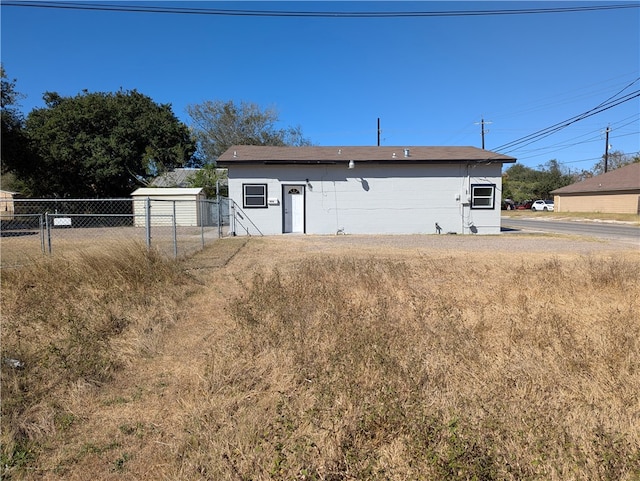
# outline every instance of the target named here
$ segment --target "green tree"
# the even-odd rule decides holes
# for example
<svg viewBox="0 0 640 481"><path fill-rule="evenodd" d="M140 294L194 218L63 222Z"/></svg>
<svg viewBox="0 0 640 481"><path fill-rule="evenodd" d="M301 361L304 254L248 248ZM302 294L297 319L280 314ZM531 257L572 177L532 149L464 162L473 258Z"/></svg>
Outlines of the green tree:
<svg viewBox="0 0 640 481"><path fill-rule="evenodd" d="M555 159L551 159L545 164L541 168L536 188L540 198L547 199L552 197L550 192L556 189L563 187L572 183L574 178L567 169L563 168L559 162Z"/></svg>
<svg viewBox="0 0 640 481"><path fill-rule="evenodd" d="M15 90L16 80L11 80L7 78L4 66L0 65L1 87L1 101L0 106L1 128L1 158L2 184L4 189L14 189L17 183L14 176L8 172L8 166L26 162L27 152L27 142L23 131L24 121L23 115L18 109L18 100L23 96Z"/></svg>
<svg viewBox="0 0 640 481"><path fill-rule="evenodd" d="M288 145L297 146L311 145L310 141L304 138L300 127L277 128L278 119L278 112L272 108L262 109L254 103L242 102L238 105L231 101L207 101L203 103L188 106L187 111L192 120L192 130L197 140L202 157L209 163L216 161L220 155L233 145L259 145L282 146Z"/></svg>
<svg viewBox="0 0 640 481"><path fill-rule="evenodd" d="M187 127L176 118L169 105L158 105L148 97L134 90L111 93L82 93L74 97L63 97L55 93L45 93L44 98L47 107L33 110L26 118L25 130L34 155L31 162L11 166L17 176L26 182L33 195L65 198L82 197L115 197L128 196L137 186L145 185L148 180L160 172L182 166L192 159L196 146Z"/></svg>
<svg viewBox="0 0 640 481"><path fill-rule="evenodd" d="M611 171L632 163L640 162L640 156L636 155L637 156L627 155L620 151L613 151L608 154L607 163L607 171ZM599 162L595 164L592 170L594 175L599 175L605 172L604 166L605 164L605 156L604 153Z"/></svg>
<svg viewBox="0 0 640 481"><path fill-rule="evenodd" d="M557 160L553 159L535 169L521 165L515 164L505 171L503 178L503 198L510 198L517 202L521 202L525 200L532 200L541 198L545 199L550 197L550 192L558 188L568 185L574 181L574 177L562 167Z"/></svg>
<svg viewBox="0 0 640 481"><path fill-rule="evenodd" d="M533 169L519 164L514 164L503 173L503 199L508 198L516 202L521 202L535 198L532 187L536 180L537 172Z"/></svg>
<svg viewBox="0 0 640 481"><path fill-rule="evenodd" d="M198 187L203 188L207 198L214 198L218 194L222 196L228 196L227 174L225 169L217 169L214 163L206 163L203 167L192 174L189 175L186 180L189 187Z"/></svg>

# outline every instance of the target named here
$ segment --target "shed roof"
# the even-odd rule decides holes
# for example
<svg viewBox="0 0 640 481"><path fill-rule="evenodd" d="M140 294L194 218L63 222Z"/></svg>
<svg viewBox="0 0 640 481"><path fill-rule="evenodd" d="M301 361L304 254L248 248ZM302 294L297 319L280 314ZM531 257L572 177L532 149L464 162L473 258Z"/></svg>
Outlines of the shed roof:
<svg viewBox="0 0 640 481"><path fill-rule="evenodd" d="M263 163L303 164L348 162L352 160L356 162L364 162L404 164L409 163L473 162L484 163L492 162L511 163L515 162L516 158L470 146L417 146L409 147L369 146L323 147L313 146L299 147L253 146L237 145L231 147L217 159L219 165Z"/></svg>
<svg viewBox="0 0 640 481"><path fill-rule="evenodd" d="M130 195L134 196L164 196L197 195L203 192L203 188L164 188L159 187L155 188L140 188L135 191Z"/></svg>
<svg viewBox="0 0 640 481"><path fill-rule="evenodd" d="M609 172L551 191L552 194L594 193L603 192L611 192L635 190L640 190L640 163L633 163Z"/></svg>

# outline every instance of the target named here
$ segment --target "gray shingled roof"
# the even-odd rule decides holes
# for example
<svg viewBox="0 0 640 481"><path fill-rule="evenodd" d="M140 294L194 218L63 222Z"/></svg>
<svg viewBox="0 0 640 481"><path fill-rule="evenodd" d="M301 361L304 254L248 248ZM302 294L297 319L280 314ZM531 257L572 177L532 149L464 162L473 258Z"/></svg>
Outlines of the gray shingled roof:
<svg viewBox="0 0 640 481"><path fill-rule="evenodd" d="M603 192L636 191L640 190L640 163L634 163L617 169L555 190L550 193L555 194L592 193Z"/></svg>
<svg viewBox="0 0 640 481"><path fill-rule="evenodd" d="M194 174L201 169L187 168L177 168L172 171L163 173L151 181L150 185L156 187L187 187L187 177Z"/></svg>
<svg viewBox="0 0 640 481"><path fill-rule="evenodd" d="M314 146L300 147L249 146L237 145L230 148L218 158L217 163L223 165L250 163L282 163L293 164L316 163L331 163L348 162L352 160L356 162L394 163L451 162L491 162L514 163L516 158L469 146L457 147L429 146L398 147L378 146L363 147L359 146L335 147L318 147Z"/></svg>

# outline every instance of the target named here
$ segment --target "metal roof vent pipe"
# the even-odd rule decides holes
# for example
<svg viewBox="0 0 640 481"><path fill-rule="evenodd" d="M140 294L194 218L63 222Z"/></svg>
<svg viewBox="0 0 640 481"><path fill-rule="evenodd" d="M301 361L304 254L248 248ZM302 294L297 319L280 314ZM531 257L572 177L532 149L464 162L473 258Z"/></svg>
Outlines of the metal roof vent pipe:
<svg viewBox="0 0 640 481"><path fill-rule="evenodd" d="M404 157L406 158L410 156L410 150L407 148L405 148L404 151Z"/></svg>

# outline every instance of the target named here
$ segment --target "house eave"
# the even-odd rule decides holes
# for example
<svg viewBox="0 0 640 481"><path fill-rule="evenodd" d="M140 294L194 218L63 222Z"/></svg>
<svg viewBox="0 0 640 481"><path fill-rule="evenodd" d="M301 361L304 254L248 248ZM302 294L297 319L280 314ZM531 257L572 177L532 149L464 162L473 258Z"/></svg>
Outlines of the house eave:
<svg viewBox="0 0 640 481"><path fill-rule="evenodd" d="M353 162L386 165L447 164L471 163L476 165L493 163L500 164L517 162L514 157L469 146L451 147L447 146L381 147L365 146L343 147L327 147L313 146L303 147L249 146L237 145L229 148L218 158L217 163L224 166L241 165L262 165L269 164L292 165L327 165Z"/></svg>
<svg viewBox="0 0 640 481"><path fill-rule="evenodd" d="M458 159L435 160L431 159L410 159L378 160L374 159L368 160L359 159L353 161L359 164L380 165L392 166L399 165L440 165L463 164L485 165L511 163L513 163L517 160L492 159L482 160ZM237 160L218 160L218 165L226 167L245 165L331 165L348 164L351 159L341 160L279 160L275 159L271 160Z"/></svg>
<svg viewBox="0 0 640 481"><path fill-rule="evenodd" d="M567 192L559 191L551 191L550 194L561 196L572 196L595 195L601 195L624 194L640 194L640 189L604 189L602 190L583 190Z"/></svg>

